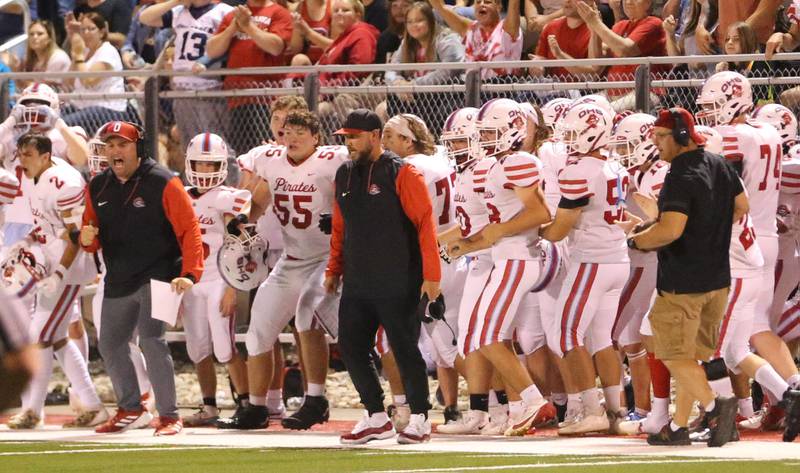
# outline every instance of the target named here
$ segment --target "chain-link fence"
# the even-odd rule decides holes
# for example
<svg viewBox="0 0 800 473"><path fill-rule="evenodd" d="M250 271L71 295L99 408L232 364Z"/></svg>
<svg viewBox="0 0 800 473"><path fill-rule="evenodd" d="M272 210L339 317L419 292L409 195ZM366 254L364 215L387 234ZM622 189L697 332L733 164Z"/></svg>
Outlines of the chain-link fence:
<svg viewBox="0 0 800 473"><path fill-rule="evenodd" d="M559 61L526 61L495 63L402 64L220 70L198 74L165 70L50 74L14 73L0 74L0 91L6 91L0 118L4 118L15 98L7 96L9 81L46 81L58 87L62 104L61 115L69 125L80 125L90 134L106 121L114 119L132 120L146 127L149 151L176 172L182 172L184 151L189 139L200 132L209 131L223 135L234 153L239 154L275 138L269 130L273 104L283 96L302 96L323 122L324 140L332 145L338 141L331 133L339 128L350 109L363 107L375 110L385 119L398 113L413 113L423 118L437 138L446 118L452 111L465 106L478 107L490 98L501 97L541 104L557 97L575 98L590 93L605 94L617 111L632 110L652 112L662 107L681 106L695 112L696 95L704 80L717 70L736 70L750 77L757 102L780 102L794 109L800 108L800 54L780 54L775 61L765 61L763 55L636 58ZM75 94L69 87L70 82L86 77L103 78L123 76L127 92L118 94ZM480 79L489 67L507 72L487 80Z"/></svg>

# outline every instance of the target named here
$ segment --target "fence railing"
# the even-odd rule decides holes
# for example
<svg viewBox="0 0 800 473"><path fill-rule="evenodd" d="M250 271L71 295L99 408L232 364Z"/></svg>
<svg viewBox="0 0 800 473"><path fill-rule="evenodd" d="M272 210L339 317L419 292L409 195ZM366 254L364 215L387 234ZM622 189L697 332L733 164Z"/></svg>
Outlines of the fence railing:
<svg viewBox="0 0 800 473"><path fill-rule="evenodd" d="M385 117L404 112L420 114L435 134L439 132L446 116L455 109L466 106L478 107L488 98L501 96L541 103L558 96L576 96L587 93L605 93L618 110L650 111L660 107L679 105L692 109L698 88L721 62L724 67L743 70L749 76L758 100L771 101L791 100L790 107L800 106L800 93L794 94L792 88L800 85L800 53L776 55L772 61L765 61L763 54L736 55L499 62L491 63L434 63L369 65L344 65L210 70L198 74L155 67L141 70L49 73L0 73L0 103L9 104L16 98L8 96L8 81L45 81L58 87L63 104L62 115L68 123L81 125L91 133L108 119L129 119L142 123L149 137L148 146L152 155L158 156L159 134L178 138L182 147L196 132L211 131L222 134L237 153L244 153L252 147L272 138L269 131L270 105L278 97L288 95L303 96L312 111L319 112L327 137L339 126L349 110L359 107L373 108ZM69 81L87 78L123 77L127 82L126 93L75 93L70 91ZM608 66L631 66L631 73L615 80L606 80L602 72ZM598 72L555 76L549 70L572 67L592 67ZM195 90L186 86L187 78L218 80L217 86ZM480 79L487 68L514 71L489 80ZM108 114L106 106L116 100L126 103L124 110ZM435 82L417 80L421 76L434 71L439 73ZM0 119L4 119L10 108L3 106L0 110Z"/></svg>

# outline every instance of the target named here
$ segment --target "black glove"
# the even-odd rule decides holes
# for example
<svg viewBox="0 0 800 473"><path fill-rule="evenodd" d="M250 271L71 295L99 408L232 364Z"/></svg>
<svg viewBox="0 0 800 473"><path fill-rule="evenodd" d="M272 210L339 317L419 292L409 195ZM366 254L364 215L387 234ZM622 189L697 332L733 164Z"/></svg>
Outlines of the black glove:
<svg viewBox="0 0 800 473"><path fill-rule="evenodd" d="M330 235L332 232L332 214L320 214L320 217L318 227L323 234Z"/></svg>
<svg viewBox="0 0 800 473"><path fill-rule="evenodd" d="M243 214L239 214L229 221L226 227L227 233L238 237L241 233L240 229L238 228L240 224L247 224L248 220L247 216Z"/></svg>

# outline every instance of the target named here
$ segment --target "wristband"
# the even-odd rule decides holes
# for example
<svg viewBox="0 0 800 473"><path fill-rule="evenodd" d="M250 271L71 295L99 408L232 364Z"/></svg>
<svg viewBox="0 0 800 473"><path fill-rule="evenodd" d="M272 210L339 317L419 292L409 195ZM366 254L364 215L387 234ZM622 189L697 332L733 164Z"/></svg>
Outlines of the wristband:
<svg viewBox="0 0 800 473"><path fill-rule="evenodd" d="M630 238L628 239L627 240L627 244L628 248L636 250L640 250L637 245L635 241L635 238Z"/></svg>
<svg viewBox="0 0 800 473"><path fill-rule="evenodd" d="M188 279L189 279L194 285L197 281L194 275L189 273L186 274L181 277Z"/></svg>
<svg viewBox="0 0 800 473"><path fill-rule="evenodd" d="M67 270L62 264L59 264L57 268L54 270L53 274L56 275L62 280L64 279L64 275L66 274Z"/></svg>

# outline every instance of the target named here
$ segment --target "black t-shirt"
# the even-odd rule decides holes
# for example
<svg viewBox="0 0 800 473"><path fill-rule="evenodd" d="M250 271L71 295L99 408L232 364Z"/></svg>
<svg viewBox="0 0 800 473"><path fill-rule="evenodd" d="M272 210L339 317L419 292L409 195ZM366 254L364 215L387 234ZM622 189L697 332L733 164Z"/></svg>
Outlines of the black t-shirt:
<svg viewBox="0 0 800 473"><path fill-rule="evenodd" d="M129 0L105 0L104 2L95 7L90 7L85 4L76 6L74 10L74 14L77 19L83 13L96 12L100 14L105 18L109 25L109 32L120 33L127 35L129 30L132 17L132 9Z"/></svg>
<svg viewBox="0 0 800 473"><path fill-rule="evenodd" d="M377 42L377 49L375 63L378 64L383 64L389 62L387 56L394 52L399 48L401 41L401 37L388 29L385 29L380 35Z"/></svg>
<svg viewBox="0 0 800 473"><path fill-rule="evenodd" d="M388 26L388 13L389 15L388 5L386 0L374 0L369 6L365 6L365 10L364 21L376 27L380 31L384 31Z"/></svg>
<svg viewBox="0 0 800 473"><path fill-rule="evenodd" d="M735 197L744 191L740 180L733 167L720 156L698 149L680 155L674 159L661 191L658 204L660 212L679 212L688 216L684 232L680 238L658 251L658 267L657 286L659 290L678 293L702 293L728 287L730 283L729 249Z"/></svg>

